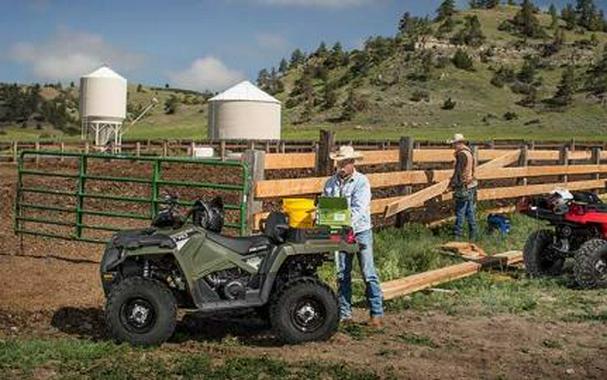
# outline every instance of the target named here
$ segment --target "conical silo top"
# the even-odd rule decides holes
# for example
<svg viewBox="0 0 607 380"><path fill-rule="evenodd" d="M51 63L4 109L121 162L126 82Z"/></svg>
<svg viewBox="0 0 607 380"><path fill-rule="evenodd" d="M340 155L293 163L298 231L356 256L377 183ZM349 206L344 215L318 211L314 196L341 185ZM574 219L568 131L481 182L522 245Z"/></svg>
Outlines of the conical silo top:
<svg viewBox="0 0 607 380"><path fill-rule="evenodd" d="M210 101L248 101L272 103L276 103L280 104L280 101L260 89L248 81L244 81L233 86L209 100Z"/></svg>
<svg viewBox="0 0 607 380"><path fill-rule="evenodd" d="M88 74L83 76L85 78L113 78L120 79L126 81L126 79L111 69L107 66L103 66Z"/></svg>

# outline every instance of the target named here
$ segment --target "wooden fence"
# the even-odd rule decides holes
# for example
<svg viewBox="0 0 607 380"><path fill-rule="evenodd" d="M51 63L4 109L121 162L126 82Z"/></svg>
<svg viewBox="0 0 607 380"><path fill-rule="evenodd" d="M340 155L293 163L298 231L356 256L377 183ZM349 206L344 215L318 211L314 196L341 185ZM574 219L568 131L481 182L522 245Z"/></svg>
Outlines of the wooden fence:
<svg viewBox="0 0 607 380"><path fill-rule="evenodd" d="M478 201L504 200L547 193L557 187L565 187L571 190L600 190L605 188L604 176L607 172L607 154L601 143L593 146L562 144L557 149L543 148L526 143L515 149L511 147L480 148L473 145L474 156L478 163L477 174L480 184L478 194ZM412 138L404 137L399 142L399 148L364 151L364 157L358 165L363 173L372 165L381 169L367 174L373 191L389 189L390 196L373 198L371 205L371 213L381 217L403 216L410 209L423 206L426 201L435 198L445 201L452 199L452 194L446 192L454 161L453 150L448 147L419 147ZM254 180L251 196L258 202L271 202L286 197L314 196L320 193L333 167L327 153L336 146L330 134L324 136L325 142L320 142L318 152L300 153L271 153L259 152L258 159L262 161L264 169ZM255 229L267 214L259 209L250 210L250 221ZM280 172L293 172L314 173L296 178L281 178ZM387 167L388 171L381 170L382 166Z"/></svg>
<svg viewBox="0 0 607 380"><path fill-rule="evenodd" d="M268 160L272 169L290 168L315 168L315 155L321 148L323 140L318 140L166 140L125 141L119 148L120 152L133 155L182 156L191 155L195 146L210 146L214 148L217 155L224 158L232 152L242 152L248 149L262 150L269 154L301 153L301 156L269 156ZM51 150L73 152L84 152L95 151L95 147L85 141L71 141L67 142L41 141L27 142L9 141L0 143L0 162L14 162L20 150ZM489 141L475 141L471 143L481 149L517 149L522 145L526 145L533 150L545 149L558 150L564 143L555 141L493 140ZM353 145L356 149L368 151L399 151L400 140L379 140L334 140L333 145ZM572 150L586 150L598 146L607 151L607 143L599 142L578 142L571 140L566 145ZM414 148L419 149L419 155L426 155L431 154L421 150L446 148L445 144L434 141L414 141ZM386 157L375 153L376 160L380 161ZM398 155L391 157L387 156L388 160L398 161ZM290 160L285 162L280 161L283 159Z"/></svg>
<svg viewBox="0 0 607 380"><path fill-rule="evenodd" d="M565 187L571 190L604 190L607 171L607 149L604 143L583 143L572 141L566 143L538 142L496 141L471 144L477 163L477 177L480 182L478 201L508 200L524 196L547 193L557 187ZM194 146L203 144L212 145L222 159L230 159L230 152L248 152L241 157L248 162L254 180L248 198L248 230L255 230L268 211L280 206L279 200L285 197L316 196L334 168L328 154L339 145L350 142L336 141L332 133L322 131L319 141L247 141L162 141L130 142L122 145L122 152L137 155L190 155ZM446 192L454 160L453 150L447 145L415 140L409 137L404 137L397 141L364 141L352 142L356 149L364 150L364 157L358 165L369 179L374 195L371 205L372 214L385 220L394 216L397 225L407 220L407 211L423 206L427 200L437 198L446 202L453 196ZM22 149L72 151L94 151L87 143L14 143L0 143L0 150L8 161L16 160L18 152Z"/></svg>

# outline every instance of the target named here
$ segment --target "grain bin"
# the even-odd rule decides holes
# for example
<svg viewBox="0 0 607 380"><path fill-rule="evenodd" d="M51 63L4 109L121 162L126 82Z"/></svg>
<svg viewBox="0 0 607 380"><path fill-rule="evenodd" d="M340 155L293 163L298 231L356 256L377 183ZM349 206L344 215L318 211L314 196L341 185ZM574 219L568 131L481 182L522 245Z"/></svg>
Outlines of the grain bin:
<svg viewBox="0 0 607 380"><path fill-rule="evenodd" d="M263 140L279 140L281 136L281 102L258 88L248 81L243 81L209 100L208 129L208 136L212 139L240 139Z"/></svg>
<svg viewBox="0 0 607 380"><path fill-rule="evenodd" d="M104 146L112 141L116 144L120 144L122 123L126 117L127 99L127 80L105 65L80 79L80 113L82 121L82 138L93 136L96 146Z"/></svg>

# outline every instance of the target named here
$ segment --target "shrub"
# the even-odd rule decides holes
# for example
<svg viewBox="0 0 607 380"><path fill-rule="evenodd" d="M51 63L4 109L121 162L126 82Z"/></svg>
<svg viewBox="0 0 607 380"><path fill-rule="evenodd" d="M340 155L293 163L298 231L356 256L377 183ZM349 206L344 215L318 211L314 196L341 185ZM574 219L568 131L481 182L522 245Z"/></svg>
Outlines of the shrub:
<svg viewBox="0 0 607 380"><path fill-rule="evenodd" d="M514 112L509 111L505 113L504 114L503 116L504 120L509 121L518 119L518 114Z"/></svg>
<svg viewBox="0 0 607 380"><path fill-rule="evenodd" d="M452 100L451 96L444 101L444 102L441 108L445 110L451 110L455 108L456 104L456 102Z"/></svg>
<svg viewBox="0 0 607 380"><path fill-rule="evenodd" d="M412 94L410 98L411 101L418 102L422 101L429 102L430 100L430 96L428 92L423 90L415 90Z"/></svg>
<svg viewBox="0 0 607 380"><path fill-rule="evenodd" d="M474 71L474 66L472 58L464 51L460 49L458 49L454 55L452 59L454 66L460 69L470 71Z"/></svg>
<svg viewBox="0 0 607 380"><path fill-rule="evenodd" d="M294 108L298 103L296 99L292 97L289 97L285 103L285 107L288 109Z"/></svg>

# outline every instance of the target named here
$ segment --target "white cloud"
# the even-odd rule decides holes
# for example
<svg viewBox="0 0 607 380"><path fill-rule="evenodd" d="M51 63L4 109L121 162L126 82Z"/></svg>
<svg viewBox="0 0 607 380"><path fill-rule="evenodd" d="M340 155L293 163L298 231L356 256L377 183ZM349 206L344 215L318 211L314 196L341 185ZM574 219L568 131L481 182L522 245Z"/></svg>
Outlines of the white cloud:
<svg viewBox="0 0 607 380"><path fill-rule="evenodd" d="M242 72L230 69L222 62L218 59L212 56L206 56L195 60L188 68L181 71L168 73L172 85L179 87L202 91L206 90L217 91L222 90L245 79L245 75Z"/></svg>
<svg viewBox="0 0 607 380"><path fill-rule="evenodd" d="M289 6L310 7L337 8L358 7L356 6L368 5L374 3L374 0L251 0L257 3L267 5Z"/></svg>
<svg viewBox="0 0 607 380"><path fill-rule="evenodd" d="M128 71L138 67L143 61L143 55L128 52L115 47L106 42L101 36L84 32L70 30L65 28L61 28L48 40L40 43L22 42L14 44L9 51L9 57L13 60L31 65L31 70L36 77L43 80L73 80L93 70L103 64L107 64L116 69Z"/></svg>
<svg viewBox="0 0 607 380"><path fill-rule="evenodd" d="M278 34L270 33L258 33L255 37L258 46L265 50L270 50L274 51L281 50L288 48L289 44L288 40L284 37Z"/></svg>

